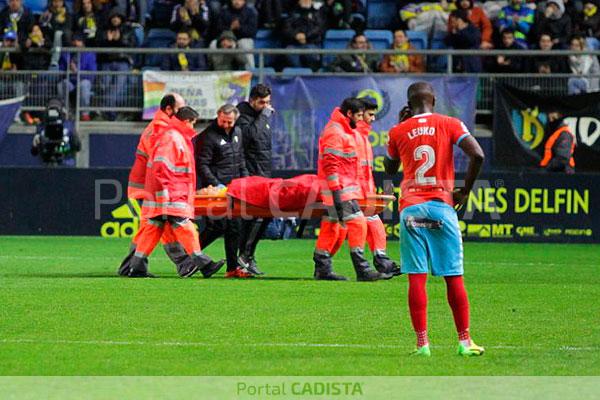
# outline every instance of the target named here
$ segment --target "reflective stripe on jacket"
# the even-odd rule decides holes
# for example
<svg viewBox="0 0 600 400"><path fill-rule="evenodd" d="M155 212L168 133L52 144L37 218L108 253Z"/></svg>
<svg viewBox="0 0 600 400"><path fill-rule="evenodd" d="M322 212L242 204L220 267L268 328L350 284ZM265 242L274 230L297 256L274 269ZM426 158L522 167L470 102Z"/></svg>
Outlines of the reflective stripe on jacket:
<svg viewBox="0 0 600 400"><path fill-rule="evenodd" d="M188 127L184 122L174 118L169 125L156 139L156 144L147 164L145 183L146 196L142 205L142 218L150 218L162 215L176 216L194 218L194 209L193 205L196 183L196 177L193 147L191 140L196 134L193 128Z"/></svg>
<svg viewBox="0 0 600 400"><path fill-rule="evenodd" d="M333 112L330 120L324 129L319 140L318 174L324 205L333 205L332 191L341 190L341 197L343 201L365 198L360 182L360 169L358 141L360 140L360 134L350 127L347 119L337 107Z"/></svg>
<svg viewBox="0 0 600 400"><path fill-rule="evenodd" d="M359 142L359 162L361 174L360 179L362 189L365 194L374 193L376 192L376 187L373 175L373 151L372 146L369 140L369 134L371 130L371 126L362 120L357 123L357 130L359 134L360 141Z"/></svg>
<svg viewBox="0 0 600 400"><path fill-rule="evenodd" d="M149 159L149 155L153 150L157 135L169 125L170 118L165 112L159 109L156 113L152 121L145 128L140 137L136 151L134 163L129 175L127 192L128 198L135 199L143 199L147 195L144 187L147 164Z"/></svg>

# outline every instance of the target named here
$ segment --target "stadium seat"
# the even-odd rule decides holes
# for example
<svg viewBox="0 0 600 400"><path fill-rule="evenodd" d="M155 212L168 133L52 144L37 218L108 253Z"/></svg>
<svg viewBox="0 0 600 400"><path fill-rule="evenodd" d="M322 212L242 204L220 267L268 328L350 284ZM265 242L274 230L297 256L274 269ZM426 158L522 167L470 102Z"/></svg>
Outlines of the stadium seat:
<svg viewBox="0 0 600 400"><path fill-rule="evenodd" d="M297 76L308 75L314 74L313 73L313 71L309 68L308 68L287 67L282 70L283 78L292 78Z"/></svg>
<svg viewBox="0 0 600 400"><path fill-rule="evenodd" d="M394 23L396 19L398 11L395 0L367 0L367 29L390 29Z"/></svg>
<svg viewBox="0 0 600 400"><path fill-rule="evenodd" d="M348 45L350 41L355 34L355 31L351 30L327 30L325 36L323 44L323 49L345 49ZM335 56L323 56L323 65L327 65L331 63L335 58Z"/></svg>
<svg viewBox="0 0 600 400"><path fill-rule="evenodd" d="M411 45L416 49L422 50L423 49L428 49L428 37L426 32L422 31L413 31L407 30L406 35Z"/></svg>
<svg viewBox="0 0 600 400"><path fill-rule="evenodd" d="M254 47L257 49L274 49L281 48L282 46L280 39L273 30L267 29L259 29L254 40ZM272 66L274 62L275 56L265 56L265 66ZM259 64L259 59L258 55L255 55L255 65Z"/></svg>
<svg viewBox="0 0 600 400"><path fill-rule="evenodd" d="M252 74L251 85L252 87L259 83L259 76L261 69L257 67L258 68L253 68L249 70ZM275 69L271 67L264 67L262 70L264 76L275 75L276 73Z"/></svg>
<svg viewBox="0 0 600 400"><path fill-rule="evenodd" d="M176 38L176 33L168 29L157 28L149 30L143 47L148 48L166 48L170 47ZM146 56L145 65L151 67L160 67L163 55L157 54L150 54Z"/></svg>
<svg viewBox="0 0 600 400"><path fill-rule="evenodd" d="M389 49L393 42L393 35L391 31L387 30L365 30L364 33L374 49Z"/></svg>
<svg viewBox="0 0 600 400"><path fill-rule="evenodd" d="M42 14L46 9L48 2L49 1L43 0L25 0L23 3L24 6L30 9L30 11L34 14ZM0 11L6 4L7 6L8 0L4 1L0 0Z"/></svg>
<svg viewBox="0 0 600 400"><path fill-rule="evenodd" d="M427 70L430 72L446 72L447 68L448 61L446 56L429 56L427 59ZM447 49L445 42L446 32L435 32L432 38L430 43L430 47L432 50L441 49Z"/></svg>

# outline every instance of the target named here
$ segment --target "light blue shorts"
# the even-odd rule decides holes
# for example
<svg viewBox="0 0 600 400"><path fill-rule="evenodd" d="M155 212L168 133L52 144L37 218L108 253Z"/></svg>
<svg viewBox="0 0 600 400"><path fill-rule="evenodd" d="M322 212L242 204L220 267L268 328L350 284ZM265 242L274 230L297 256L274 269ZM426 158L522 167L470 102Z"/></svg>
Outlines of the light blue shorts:
<svg viewBox="0 0 600 400"><path fill-rule="evenodd" d="M447 204L439 201L431 201L404 208L400 216L401 269L404 274L417 274L428 273L430 266L432 275L437 276L450 276L463 275L463 249L461 235L455 210Z"/></svg>

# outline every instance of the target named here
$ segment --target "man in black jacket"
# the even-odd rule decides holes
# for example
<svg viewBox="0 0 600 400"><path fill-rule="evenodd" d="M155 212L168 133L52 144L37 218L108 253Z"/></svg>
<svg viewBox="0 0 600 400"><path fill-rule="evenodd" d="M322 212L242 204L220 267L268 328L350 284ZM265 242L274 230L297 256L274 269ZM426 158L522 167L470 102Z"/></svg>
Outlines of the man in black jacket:
<svg viewBox="0 0 600 400"><path fill-rule="evenodd" d="M239 116L239 112L236 107L230 104L226 104L217 110L217 118L211 122L207 128L195 139L194 150L199 187L213 186L218 187L224 187L234 179L248 176L243 151L241 129L234 125ZM222 235L224 236L227 265L226 278L247 278L253 275L239 267L237 258L240 236L240 222L238 218L226 219L207 218L205 228L200 234L200 242L204 249Z"/></svg>
<svg viewBox="0 0 600 400"><path fill-rule="evenodd" d="M251 88L249 102L243 102L238 105L240 116L235 125L241 129L242 134L244 154L249 175L254 176L271 177L271 129L269 121L274 111L271 105L271 88L265 85L259 84ZM256 264L254 255L259 241L267 227L271 219L256 218L242 220L241 225L239 265L251 273L257 275L263 274Z"/></svg>
<svg viewBox="0 0 600 400"><path fill-rule="evenodd" d="M283 22L282 29L282 40L286 48L310 49L315 49L321 47L326 28L325 23L320 12L313 5L312 0L298 0L298 4ZM316 71L320 66L320 59L318 54L305 54L303 55L289 55L285 57L285 66L296 67L307 67Z"/></svg>

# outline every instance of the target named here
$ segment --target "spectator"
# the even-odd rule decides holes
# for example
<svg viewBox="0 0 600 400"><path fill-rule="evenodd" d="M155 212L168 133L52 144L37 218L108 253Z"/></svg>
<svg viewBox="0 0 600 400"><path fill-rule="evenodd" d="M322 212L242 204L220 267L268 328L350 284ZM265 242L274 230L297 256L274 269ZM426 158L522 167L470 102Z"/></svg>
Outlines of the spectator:
<svg viewBox="0 0 600 400"><path fill-rule="evenodd" d="M0 33L11 31L17 34L18 44L22 46L27 38L29 30L34 21L33 15L31 14L30 10L22 5L22 0L8 0L7 6L0 12Z"/></svg>
<svg viewBox="0 0 600 400"><path fill-rule="evenodd" d="M161 69L173 71L201 71L207 69L206 60L203 54L189 53L182 52L175 54L164 55ZM185 50L190 49L193 42L189 30L183 30L177 33L176 42L173 47L180 49Z"/></svg>
<svg viewBox="0 0 600 400"><path fill-rule="evenodd" d="M275 29L280 21L282 15L283 9L282 0L256 0L255 7L258 12L259 18L259 26L260 26L266 29Z"/></svg>
<svg viewBox="0 0 600 400"><path fill-rule="evenodd" d="M387 54L383 58L379 66L380 72L393 73L418 72L425 72L425 66L423 56L419 55L415 55L395 54L391 55ZM401 30L396 30L394 33L394 41L392 45L392 49L401 51L410 50L414 50L407 37L405 31Z"/></svg>
<svg viewBox="0 0 600 400"><path fill-rule="evenodd" d="M493 72L504 73L519 73L524 72L524 61L523 57L517 56L507 56L499 55L495 57L495 62L493 68ZM524 48L516 42L514 32L512 29L508 28L501 33L501 43L498 49L501 50L521 50Z"/></svg>
<svg viewBox="0 0 600 400"><path fill-rule="evenodd" d="M447 30L448 20L448 14L450 10L450 6L447 0L436 1L438 2L416 1L399 1L400 16L401 20L409 30L424 31L430 34L434 32L443 32Z"/></svg>
<svg viewBox="0 0 600 400"><path fill-rule="evenodd" d="M248 69L247 64L246 66L247 59L244 54L237 53L233 54L209 54L209 62L211 69L216 71L223 70L241 70ZM224 31L217 40L213 40L210 45L209 48L236 49L237 47L237 43L235 35L230 31Z"/></svg>
<svg viewBox="0 0 600 400"><path fill-rule="evenodd" d="M171 28L176 31L189 30L192 39L197 45L202 47L206 46L206 39L209 31L210 17L209 9L205 0L185 0L184 4L177 5L173 10L173 13L171 19Z"/></svg>
<svg viewBox="0 0 600 400"><path fill-rule="evenodd" d="M500 33L507 28L513 29L516 41L523 46L528 47L527 38L534 22L534 10L526 6L524 0L510 0L510 4L502 8L498 17L498 24Z"/></svg>
<svg viewBox="0 0 600 400"><path fill-rule="evenodd" d="M47 37L52 39L53 43L56 45L67 45L71 43L72 18L65 5L64 0L50 0L47 10L41 15L39 23Z"/></svg>
<svg viewBox="0 0 600 400"><path fill-rule="evenodd" d="M545 127L545 133L546 141L544 145L544 152L543 157L539 164L539 166L549 172L563 172L569 174L574 174L575 162L573 156L577 141L575 135L564 120L565 116L558 110L551 109L547 111L548 121Z"/></svg>
<svg viewBox="0 0 600 400"><path fill-rule="evenodd" d="M258 16L254 7L246 5L246 0L230 0L230 4L222 8L218 20L218 32L219 36L223 31L230 31L234 33L237 41L238 48L243 49L254 49L254 40L258 26ZM245 54L246 60L246 65L250 68L254 67L254 55L249 53Z"/></svg>
<svg viewBox="0 0 600 400"><path fill-rule="evenodd" d="M30 27L27 38L23 46L24 53L23 56L23 65L25 70L47 70L50 63L50 49L53 45L44 34L41 28L38 24L35 24Z"/></svg>
<svg viewBox="0 0 600 400"><path fill-rule="evenodd" d="M3 52L1 60L0 69L2 71L16 71L22 69L23 64L23 60L21 52ZM19 48L17 40L17 36L16 32L12 31L8 31L3 34L2 40L2 48L15 49Z"/></svg>
<svg viewBox="0 0 600 400"><path fill-rule="evenodd" d="M468 14L466 10L459 9L454 11L450 15L450 31L445 40L447 45L455 49L479 49L481 42L481 34L478 29L471 24ZM458 72L481 72L483 67L480 56L453 56L453 71Z"/></svg>
<svg viewBox="0 0 600 400"><path fill-rule="evenodd" d="M77 86L77 73L84 71L97 71L96 53L92 52L84 52L78 56L74 53L62 53L59 62L59 69L62 71L69 71L69 79L64 80L58 84L58 93L61 98L67 98L67 92L70 96L76 92ZM91 103L91 99L93 83L95 78L94 75L80 75L79 80L79 89L80 103L83 108L89 108ZM72 42L72 47L85 48L85 34L78 32L73 35ZM82 111L81 118L82 121L90 121L90 116L89 111Z"/></svg>
<svg viewBox="0 0 600 400"><path fill-rule="evenodd" d="M598 42L600 38L600 16L599 9L600 3L596 0L588 0L584 2L584 6L582 11L578 18L576 31L586 37L593 38L593 42L595 42L594 49L600 47Z"/></svg>
<svg viewBox="0 0 600 400"><path fill-rule="evenodd" d="M560 73L568 73L568 68L567 63L564 57L539 55L541 56L529 57L531 64L529 68L530 72L543 74ZM539 38L538 42L537 49L545 51L549 51L553 49L553 42L550 34L546 33L542 33Z"/></svg>
<svg viewBox="0 0 600 400"><path fill-rule="evenodd" d="M482 8L474 6L474 0L455 0L457 9L462 9L468 12L469 19L474 26L481 32L481 43L480 47L483 49L489 49L493 48L492 36L493 32L493 28L490 20L485 13ZM450 24L448 24L448 29L450 32Z"/></svg>
<svg viewBox="0 0 600 400"><path fill-rule="evenodd" d="M600 64L596 56L585 54L580 55L569 55L568 60L570 72L578 77L570 77L568 81L568 94L578 94L598 91L599 85ZM570 50L575 51L588 51L585 38L580 35L574 35L570 40ZM591 75L594 77L586 77Z"/></svg>
<svg viewBox="0 0 600 400"><path fill-rule="evenodd" d="M326 29L351 29L351 22L352 0L325 0L319 10L322 14L322 17L326 25Z"/></svg>
<svg viewBox="0 0 600 400"><path fill-rule="evenodd" d="M565 12L565 7L562 0L549 0L546 3L543 13L539 13L535 26L537 34L544 32L550 34L555 48L561 49L565 49L567 41L571 34L572 28L571 20Z"/></svg>
<svg viewBox="0 0 600 400"><path fill-rule="evenodd" d="M73 30L77 33L83 33L85 36L85 46L92 46L95 44L99 23L92 0L82 0L75 3L76 13L74 20L74 25Z"/></svg>
<svg viewBox="0 0 600 400"><path fill-rule="evenodd" d="M338 55L328 68L334 72L350 72L363 73L376 72L377 70L378 57L376 55L362 54L357 54L349 55ZM372 48L370 43L364 34L355 34L346 48L356 50L368 50Z"/></svg>
<svg viewBox="0 0 600 400"><path fill-rule="evenodd" d="M323 35L325 31L325 23L317 9L314 8L312 0L298 0L298 4L291 13L283 22L282 33L285 48L306 49L312 49L319 48L322 43ZM300 67L307 67L316 71L320 66L320 56L312 54L287 56L285 62L285 66Z"/></svg>
<svg viewBox="0 0 600 400"><path fill-rule="evenodd" d="M150 11L150 21L147 22L147 28L171 28L171 21L174 8L181 2L178 0L155 0Z"/></svg>
<svg viewBox="0 0 600 400"><path fill-rule="evenodd" d="M118 74L112 75L104 75L102 81L102 86L108 99L106 105L112 108L116 108L120 99L122 99L127 90L127 75L124 73L131 69L132 59L124 52L114 53L104 54L99 57L100 67L101 71L107 71L118 72ZM98 46L102 47L125 48L133 47L135 44L135 39L133 33L129 27L123 24L124 16L122 12L117 8L113 8L109 15L109 26L101 32L98 41ZM113 121L116 117L116 112L110 112L106 116Z"/></svg>

